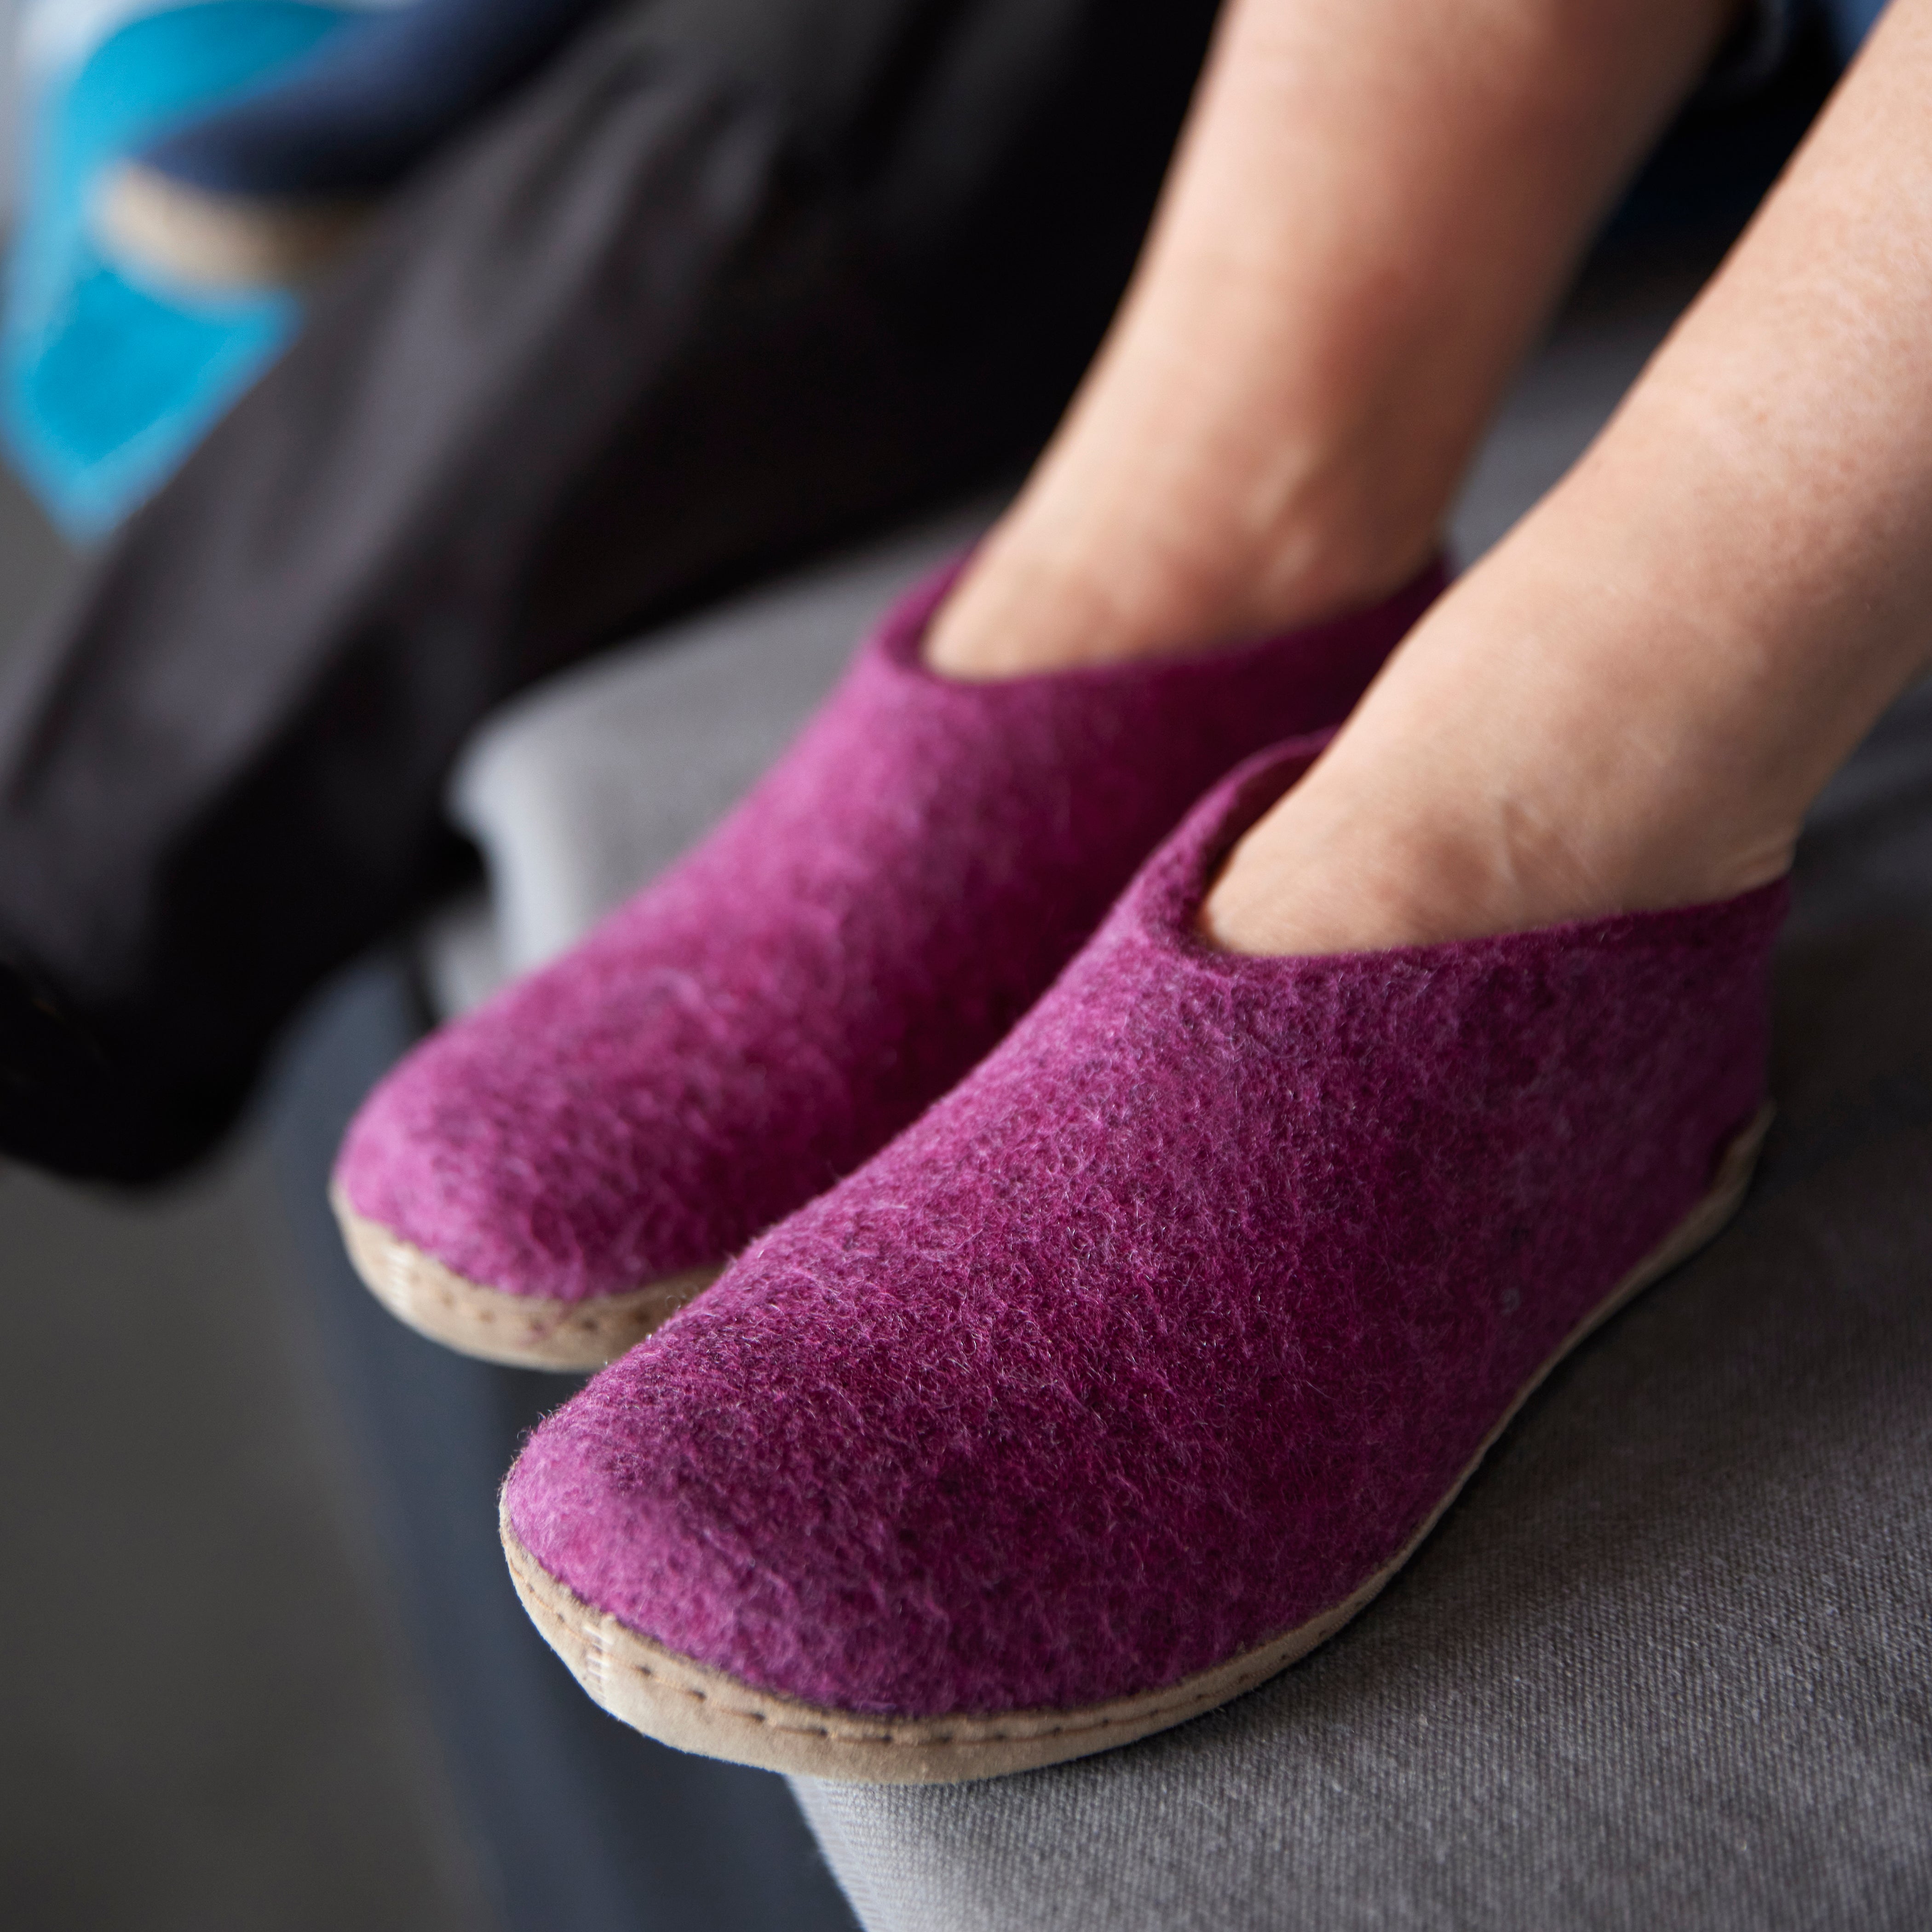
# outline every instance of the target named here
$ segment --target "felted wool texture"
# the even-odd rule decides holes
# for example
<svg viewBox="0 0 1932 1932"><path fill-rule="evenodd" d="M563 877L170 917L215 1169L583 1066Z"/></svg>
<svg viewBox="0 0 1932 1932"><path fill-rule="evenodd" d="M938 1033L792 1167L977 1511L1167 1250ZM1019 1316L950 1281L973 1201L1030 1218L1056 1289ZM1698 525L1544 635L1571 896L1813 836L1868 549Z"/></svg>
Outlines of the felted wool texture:
<svg viewBox="0 0 1932 1932"><path fill-rule="evenodd" d="M1054 980L1143 861L1206 788L1263 742L1340 719L1442 583L1439 566L1366 614L1200 657L971 684L934 676L921 661L922 635L958 566L932 577L891 613L793 748L715 832L569 954L431 1038L376 1090L346 1136L337 1178L352 1207L467 1279L505 1292L576 1302L722 1262L872 1154L980 1060Z"/></svg>
<svg viewBox="0 0 1932 1932"><path fill-rule="evenodd" d="M972 1076L861 1171L758 1243L704 1298L598 1377L533 1434L506 1490L515 1532L552 1575L634 1630L754 1686L847 1712L915 1716L1081 1707L1161 1688L1252 1648L1340 1603L1402 1550L1541 1364L1708 1192L1721 1154L1762 1102L1770 947L1787 900L1781 883L1727 902L1442 946L1310 959L1231 956L1197 937L1194 916L1221 856L1306 761L1305 751L1238 775L1157 856L1058 985Z"/></svg>

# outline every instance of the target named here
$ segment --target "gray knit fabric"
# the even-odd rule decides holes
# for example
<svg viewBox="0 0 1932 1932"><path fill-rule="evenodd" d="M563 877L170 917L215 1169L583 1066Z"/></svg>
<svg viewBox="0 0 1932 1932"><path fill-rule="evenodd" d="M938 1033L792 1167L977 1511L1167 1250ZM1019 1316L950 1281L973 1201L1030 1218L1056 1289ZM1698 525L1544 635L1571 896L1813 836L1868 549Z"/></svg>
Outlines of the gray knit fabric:
<svg viewBox="0 0 1932 1932"><path fill-rule="evenodd" d="M842 670L862 636L896 596L925 572L974 541L994 514L992 503L966 506L728 604L547 682L496 712L467 746L450 786L452 814L483 849L489 871L488 929L494 967L458 967L448 976L459 987L445 1006L467 1006L502 972L527 970L572 944L596 920L694 843L764 772ZM478 935L460 930L445 938L480 944Z"/></svg>
<svg viewBox="0 0 1932 1932"><path fill-rule="evenodd" d="M797 1783L803 1807L870 1932L1344 1932L1356 1928L1677 1928L1708 1932L1932 1925L1932 694L1920 693L1882 728L1819 812L1801 866L1799 909L1783 954L1776 1087L1780 1113L1755 1192L1733 1228L1557 1372L1409 1569L1366 1614L1312 1659L1225 1710L1126 1750L1026 1777L961 1787L898 1790Z"/></svg>
<svg viewBox="0 0 1932 1932"><path fill-rule="evenodd" d="M1906 1932L1932 1922L1932 693L1902 706L1833 788L1807 838L1798 910L1784 952L1775 1127L1758 1188L1739 1221L1706 1255L1651 1292L1552 1379L1415 1562L1372 1610L1321 1653L1240 1702L1160 1738L1075 1766L984 1785L922 1790L797 1784L826 1852L871 1932L1360 1932L1468 1927L1487 1932L1776 1932L1783 1927ZM778 748L890 591L974 526L970 515L730 609L559 682L498 718L465 766L460 808L487 845L503 945L520 962L549 952L704 827ZM1642 288L1574 320L1532 369L1478 468L1457 521L1464 554L1481 550L1572 459L1660 334L1669 310Z"/></svg>
<svg viewBox="0 0 1932 1932"><path fill-rule="evenodd" d="M1852 763L1814 818L1783 966L1776 1090L1781 1111L1755 1196L1730 1234L1648 1295L1552 1379L1409 1570L1367 1615L1315 1658L1229 1708L1130 1750L985 1786L920 1791L799 1784L800 1802L871 1932L1346 1932L1358 1928L1666 1928L1692 1932L1932 1925L1932 692L1908 700ZM695 832L760 766L842 660L859 616L970 524L829 572L794 594L550 688L472 763L471 821L486 830L517 950L544 951Z"/></svg>

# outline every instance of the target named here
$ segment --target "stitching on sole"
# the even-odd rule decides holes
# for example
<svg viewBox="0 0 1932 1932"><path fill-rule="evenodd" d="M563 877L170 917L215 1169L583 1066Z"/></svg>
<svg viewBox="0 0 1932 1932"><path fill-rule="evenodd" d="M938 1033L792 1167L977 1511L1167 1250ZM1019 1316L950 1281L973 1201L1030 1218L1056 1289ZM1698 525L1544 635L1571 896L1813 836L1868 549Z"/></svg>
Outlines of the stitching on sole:
<svg viewBox="0 0 1932 1932"><path fill-rule="evenodd" d="M1402 1557L1344 1603L1244 1655L1255 1660L1230 1671L1240 1658L1215 1669L1230 1674L1172 1702L1130 1708L1082 1720L1072 1714L1064 1722L1022 1729L904 1734L893 1728L863 1730L856 1718L840 1724L788 1722L770 1709L729 1702L721 1694L677 1682L670 1673L620 1653L599 1627L616 1621L574 1599L587 1615L583 1624L574 1624L554 1606L518 1590L539 1630L553 1622L581 1643L600 1684L610 1681L610 1666L736 1720L753 1724L772 1732L823 1738L857 1749L922 1750L945 1745L962 1750L1004 1743L1034 1744L1055 1738L1089 1736L1128 1725L1146 1725L1181 1713L1226 1702L1283 1670L1325 1638L1358 1612L1407 1559L1407 1549ZM521 1586L526 1580L516 1572L528 1565L530 1594L568 1592L529 1552L506 1523L503 1534L515 1581ZM726 1675L692 1660L685 1667L722 1677ZM638 1636L620 1624L620 1641L637 1642Z"/></svg>
<svg viewBox="0 0 1932 1932"><path fill-rule="evenodd" d="M891 1748L920 1748L954 1743L967 1748L973 1744L1035 1741L1093 1733L1124 1724L1166 1717L1218 1697L1224 1702L1238 1694L1250 1672L1240 1672L1232 1681L1234 1687L1204 1689L1176 1702L1077 1724L1071 1722L1028 1730L988 1730L966 1736L951 1732L912 1738L902 1737L890 1730L875 1733L835 1730L831 1726L786 1723L759 1708L731 1705L704 1690L675 1683L666 1674L639 1662L620 1658L598 1637L588 1640L603 1659L634 1675L658 1682L664 1689L711 1706L734 1718L750 1721L779 1732L838 1739L841 1742ZM1253 1669L1254 1682L1277 1673L1278 1669L1256 1665Z"/></svg>

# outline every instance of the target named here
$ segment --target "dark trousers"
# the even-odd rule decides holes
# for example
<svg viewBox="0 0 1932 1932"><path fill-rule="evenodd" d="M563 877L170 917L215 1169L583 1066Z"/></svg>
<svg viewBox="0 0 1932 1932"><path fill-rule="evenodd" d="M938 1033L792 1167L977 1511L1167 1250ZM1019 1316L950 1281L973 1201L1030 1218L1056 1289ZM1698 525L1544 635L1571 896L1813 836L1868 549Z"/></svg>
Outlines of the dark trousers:
<svg viewBox="0 0 1932 1932"><path fill-rule="evenodd" d="M656 0L606 17L485 127L412 184L371 242L316 301L304 334L92 566L72 606L18 656L0 693L0 952L86 1046L89 1081L44 1082L28 1118L0 1124L8 1150L76 1172L147 1179L191 1160L232 1118L276 1030L317 981L442 890L464 858L439 809L443 779L466 733L511 692L631 631L860 528L1017 464L1051 425L1102 333L1134 256L1206 44L1212 0Z"/></svg>

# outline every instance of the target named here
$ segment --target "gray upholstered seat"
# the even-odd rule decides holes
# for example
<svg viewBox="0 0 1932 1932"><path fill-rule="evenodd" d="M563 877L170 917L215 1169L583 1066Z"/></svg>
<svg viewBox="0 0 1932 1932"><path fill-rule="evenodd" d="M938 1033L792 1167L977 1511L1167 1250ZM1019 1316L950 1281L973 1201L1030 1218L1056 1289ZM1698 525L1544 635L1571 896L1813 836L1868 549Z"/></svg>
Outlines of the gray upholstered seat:
<svg viewBox="0 0 1932 1932"><path fill-rule="evenodd" d="M1807 839L1797 913L1783 953L1777 1092L1782 1111L1755 1195L1720 1242L1640 1302L1553 1378L1405 1576L1344 1635L1299 1667L1228 1708L1124 1751L1008 1781L931 1790L801 1785L799 1798L872 1932L1340 1932L1352 1928L1912 1928L1932 1924L1932 693L1902 705L1832 792ZM518 964L551 951L694 835L760 767L840 665L862 620L973 523L971 516L861 556L571 676L500 717L473 749L458 784L459 809L490 854L501 944ZM1642 302L1573 327L1531 373L1464 506L1465 542L1480 548L1563 466L1615 397L1668 307Z"/></svg>

